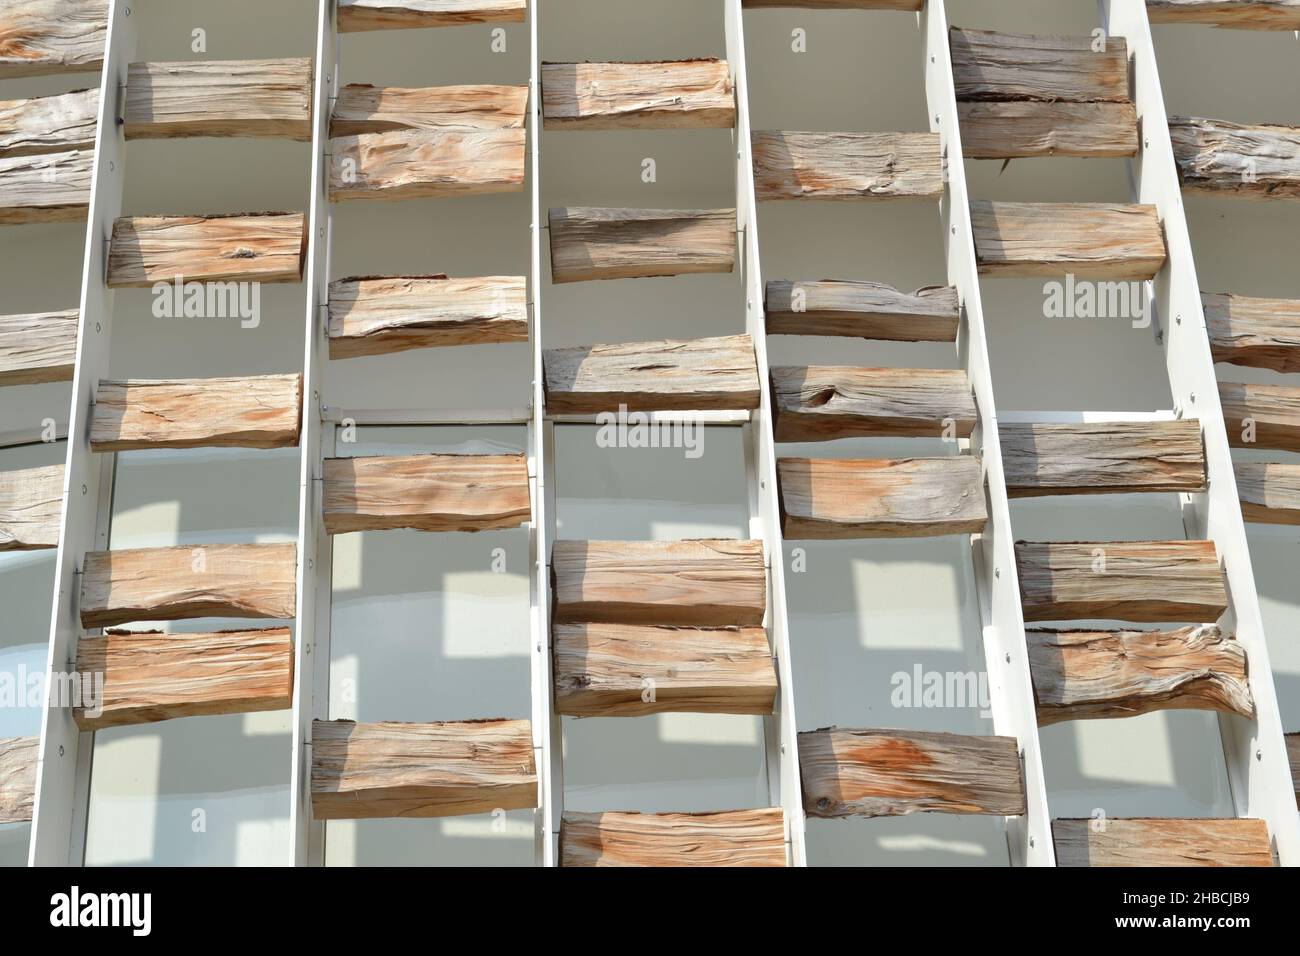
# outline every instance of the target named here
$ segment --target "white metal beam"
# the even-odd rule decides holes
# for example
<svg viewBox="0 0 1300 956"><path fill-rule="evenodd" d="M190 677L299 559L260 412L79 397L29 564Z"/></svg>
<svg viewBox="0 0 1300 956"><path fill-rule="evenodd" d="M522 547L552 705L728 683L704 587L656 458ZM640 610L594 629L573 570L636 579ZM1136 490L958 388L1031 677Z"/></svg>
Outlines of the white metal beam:
<svg viewBox="0 0 1300 956"><path fill-rule="evenodd" d="M737 111L734 139L736 151L737 220L745 300L745 324L755 348L760 384L760 404L745 430L746 471L750 500L750 534L763 540L768 562L769 601L766 622L776 662L779 692L773 717L765 719L770 799L784 810L789 862L796 866L806 866L805 822L800 781L795 703L786 596L784 558L776 470L776 459L770 389L765 386L770 379L763 308L764 301L753 174L742 0L725 0L726 51L736 93Z"/></svg>
<svg viewBox="0 0 1300 956"><path fill-rule="evenodd" d="M1055 860L1029 664L1014 547L976 262L948 39L948 28L943 0L930 0L920 17L925 47L925 78L932 130L938 131L947 160L947 184L940 208L949 282L957 288L965 314L957 346L974 390L980 420L971 442L982 462L987 498L988 521L984 532L972 540L994 732L1018 739L1027 801L1027 815L1007 818L1008 847L1013 865L1054 866Z"/></svg>
<svg viewBox="0 0 1300 956"><path fill-rule="evenodd" d="M1223 622L1245 649L1249 663L1249 679L1257 713L1253 720L1234 715L1220 715L1219 721L1231 791L1238 816L1266 819L1282 865L1300 865L1300 824L1250 556L1206 326L1151 33L1144 0L1101 0L1102 25L1108 35L1125 37L1132 62L1134 92L1143 143L1138 159L1132 161L1135 202L1154 204L1164 225L1168 259L1154 282L1155 307L1165 324L1164 348L1172 395L1184 416L1201 419L1207 465L1207 492L1185 496L1184 522L1190 533L1215 542L1231 594L1231 607Z"/></svg>
<svg viewBox="0 0 1300 956"><path fill-rule="evenodd" d="M319 0L316 51L313 69L313 127L306 274L306 306L303 361L304 403L300 448L300 484L296 594L295 662L292 737L290 823L292 865L322 865L324 850L323 823L311 819L311 733L313 717L328 717L330 589L331 540L324 528L321 494L322 476L322 369L326 348L331 230L331 210L328 194L329 117L338 86L336 0Z"/></svg>
<svg viewBox="0 0 1300 956"><path fill-rule="evenodd" d="M130 0L110 0L104 65L101 76L99 110L80 299L80 315L64 477L64 504L56 562L56 583L52 606L47 676L71 671L80 634L78 609L80 570L85 552L95 549L102 508L111 503L102 499L103 472L111 469L111 457L92 453L89 446L89 425L96 385L108 373L109 345L114 296L106 285L108 245L114 221L121 212L125 172L125 141L118 119L137 33ZM58 707L47 693L43 712L29 859L31 865L81 865L75 833L85 828L84 809L77 811L79 754L89 757L70 707Z"/></svg>

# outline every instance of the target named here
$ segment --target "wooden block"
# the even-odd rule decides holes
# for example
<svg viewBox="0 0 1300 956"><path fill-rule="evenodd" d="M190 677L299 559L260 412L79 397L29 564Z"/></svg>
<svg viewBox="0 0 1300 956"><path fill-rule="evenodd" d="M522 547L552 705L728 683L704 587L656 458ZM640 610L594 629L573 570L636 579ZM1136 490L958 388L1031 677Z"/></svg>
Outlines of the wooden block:
<svg viewBox="0 0 1300 956"><path fill-rule="evenodd" d="M957 100L1032 100L1046 102L1129 102L1127 45L1124 36L1107 36L1103 52L1093 49L1097 41L1091 36L1050 36L951 28L949 36Z"/></svg>
<svg viewBox="0 0 1300 956"><path fill-rule="evenodd" d="M97 452L116 452L143 449L217 447L273 448L298 446L302 414L302 375L296 374L205 379L101 381L95 395L90 434L91 450Z"/></svg>
<svg viewBox="0 0 1300 956"><path fill-rule="evenodd" d="M905 11L920 12L924 6L924 0L742 0L742 8L747 9L782 8L825 10L852 10Z"/></svg>
<svg viewBox="0 0 1300 956"><path fill-rule="evenodd" d="M306 238L304 216L300 213L267 213L250 215L155 217L121 217L115 221L109 255L109 274L107 283L110 288L150 287L159 282L219 282L233 280L256 282L300 282Z"/></svg>
<svg viewBox="0 0 1300 956"><path fill-rule="evenodd" d="M1016 738L986 737L912 731L829 727L798 734L803 804L808 816L820 818L899 816L915 812L1008 815L1022 815L1027 812Z"/></svg>
<svg viewBox="0 0 1300 956"><path fill-rule="evenodd" d="M605 541L555 540L552 552L553 615L555 623L599 623L661 625L697 627L762 626L766 603L766 573L761 540L702 539L675 541Z"/></svg>
<svg viewBox="0 0 1300 956"><path fill-rule="evenodd" d="M286 710L292 707L293 645L289 627L254 630L234 630L203 634L111 631L103 636L85 636L78 641L76 670L85 680L103 678L102 695L97 714L78 706L73 713L81 732L188 717Z"/></svg>
<svg viewBox="0 0 1300 956"><path fill-rule="evenodd" d="M536 807L539 800L530 721L497 719L456 722L421 723L329 721L312 721L312 806L316 820L409 817L423 818L482 813Z"/></svg>
<svg viewBox="0 0 1300 956"><path fill-rule="evenodd" d="M0 738L0 825L30 822L33 816L35 783L40 741L38 735L29 737Z"/></svg>
<svg viewBox="0 0 1300 956"><path fill-rule="evenodd" d="M546 128L626 129L731 128L735 122L735 96L728 63L714 58L679 61L578 63L542 63L541 69L543 121Z"/></svg>
<svg viewBox="0 0 1300 956"><path fill-rule="evenodd" d="M473 129L492 130L524 128L528 98L528 86L465 85L418 88L378 87L368 84L347 84L339 93L331 114L330 136L335 137L403 130Z"/></svg>
<svg viewBox="0 0 1300 956"><path fill-rule="evenodd" d="M377 30L453 26L482 23L521 23L526 19L527 0L338 0L337 27L340 33Z"/></svg>
<svg viewBox="0 0 1300 956"><path fill-rule="evenodd" d="M910 294L878 282L831 280L809 281L772 280L765 284L766 330L768 334L823 335L894 341L956 341L960 320L960 301L956 289L950 286L923 287Z"/></svg>
<svg viewBox="0 0 1300 956"><path fill-rule="evenodd" d="M801 199L835 200L913 198L939 199L944 189L944 161L938 133L880 133L800 132L761 130L752 132L753 168L757 201Z"/></svg>
<svg viewBox="0 0 1300 956"><path fill-rule="evenodd" d="M1032 629L1026 631L1031 672L1040 727L1066 720L1124 718L1159 710L1185 709L1217 711L1254 718L1255 710L1247 675L1246 650L1230 635L1224 635L1217 625L1197 625L1170 631L1084 631Z"/></svg>
<svg viewBox="0 0 1300 956"><path fill-rule="evenodd" d="M980 462L969 455L938 458L914 458L897 460L780 458L777 465L785 537L790 540L926 536L978 533L984 529L987 519Z"/></svg>
<svg viewBox="0 0 1300 956"><path fill-rule="evenodd" d="M553 630L555 712L568 716L591 717L638 716L666 712L772 715L778 683L772 654L764 628L683 628L594 623L590 624L557 624Z"/></svg>
<svg viewBox="0 0 1300 956"><path fill-rule="evenodd" d="M312 60L308 58L243 60L204 60L173 62L140 62L129 64L123 129L126 139L145 139L207 137L274 137L309 142L312 135Z"/></svg>
<svg viewBox="0 0 1300 956"><path fill-rule="evenodd" d="M1219 381L1219 392L1229 443L1232 447L1273 449L1300 452L1300 387L1290 386L1264 385Z"/></svg>
<svg viewBox="0 0 1300 956"><path fill-rule="evenodd" d="M744 409L758 408L760 401L760 386L753 343L748 334L689 340L668 340L549 349L544 352L544 373L548 414L591 414L618 410L622 404L630 411Z"/></svg>
<svg viewBox="0 0 1300 956"><path fill-rule="evenodd" d="M0 552L49 549L58 547L63 503L63 486L64 464L0 472Z"/></svg>
<svg viewBox="0 0 1300 956"><path fill-rule="evenodd" d="M531 515L528 468L525 454L508 455L430 454L422 455L328 458L324 462L324 524L328 534L408 528L432 532L456 531L468 532L519 527L529 522Z"/></svg>
<svg viewBox="0 0 1300 956"><path fill-rule="evenodd" d="M1120 819L1107 817L1101 827L1094 819L1053 819L1052 828L1058 867L1270 867L1274 864L1267 824L1263 819L1230 818L1177 819L1173 818L1136 818Z"/></svg>
<svg viewBox="0 0 1300 956"><path fill-rule="evenodd" d="M1132 103L1079 103L1014 100L987 102L960 102L958 108L963 154L968 159L1002 159L1059 156L1092 158L1137 156L1139 139L1136 109Z"/></svg>
<svg viewBox="0 0 1300 956"><path fill-rule="evenodd" d="M1224 28L1291 31L1300 30L1300 0L1146 0L1148 16L1151 23L1191 23L1206 24Z"/></svg>
<svg viewBox="0 0 1300 956"><path fill-rule="evenodd" d="M973 201L971 207L973 236L980 275L1016 277L1052 277L1072 273L1076 278L1106 280L1144 280L1153 278L1167 260L1163 229L1154 205L1093 203L1033 203Z"/></svg>
<svg viewBox="0 0 1300 956"><path fill-rule="evenodd" d="M786 865L784 812L777 807L751 810L698 813L654 813L620 812L590 813L566 812L562 815L561 841L561 867L782 867Z"/></svg>
<svg viewBox="0 0 1300 956"><path fill-rule="evenodd" d="M549 210L549 237L553 283L608 279L668 276L699 273L731 273L735 264L736 213L734 209L698 210L664 210L569 207Z"/></svg>
<svg viewBox="0 0 1300 956"><path fill-rule="evenodd" d="M1234 194L1257 199L1300 199L1300 127L1275 125L1243 125L1221 120L1189 117L1169 117L1169 131L1183 193L1193 194Z"/></svg>
<svg viewBox="0 0 1300 956"><path fill-rule="evenodd" d="M94 151L99 103L98 88L63 94L0 102L0 157L32 155L79 150Z"/></svg>
<svg viewBox="0 0 1300 956"><path fill-rule="evenodd" d="M100 72L107 41L108 0L7 0L0 12L0 79L50 74Z"/></svg>
<svg viewBox="0 0 1300 956"><path fill-rule="evenodd" d="M1207 540L1068 542L1015 542L1025 621L1108 619L1147 623L1176 621L1214 622L1228 609L1226 590L1214 543Z"/></svg>
<svg viewBox="0 0 1300 956"><path fill-rule="evenodd" d="M819 441L849 437L970 437L978 417L968 378L963 370L948 370L819 366L772 367L771 372L774 393L775 435L777 442Z"/></svg>
<svg viewBox="0 0 1300 956"><path fill-rule="evenodd" d="M1185 420L1154 422L1056 423L1001 423L999 427L1006 487L1011 498L1047 495L1200 491L1206 487L1206 467L1199 420Z"/></svg>
<svg viewBox="0 0 1300 956"><path fill-rule="evenodd" d="M458 129L404 130L337 137L331 139L330 200L336 202L363 200L395 201L416 198L433 198L522 191L525 177L526 131L522 129Z"/></svg>
<svg viewBox="0 0 1300 956"><path fill-rule="evenodd" d="M79 319L79 309L54 312L0 316L0 386L35 384L73 380Z"/></svg>
<svg viewBox="0 0 1300 956"><path fill-rule="evenodd" d="M1243 520L1249 522L1289 525L1300 525L1300 464L1236 461L1234 467Z"/></svg>
<svg viewBox="0 0 1300 956"><path fill-rule="evenodd" d="M1300 372L1300 300L1250 297L1230 294L1201 293L1201 298L1214 360L1237 365L1264 368L1286 373Z"/></svg>
<svg viewBox="0 0 1300 956"><path fill-rule="evenodd" d="M1298 808L1300 808L1300 733L1293 733L1285 735L1285 740L1288 753L1289 762L1292 770L1293 786L1296 792Z"/></svg>
<svg viewBox="0 0 1300 956"><path fill-rule="evenodd" d="M0 156L0 225L71 222L83 221L88 213L94 153L88 149L36 155Z"/></svg>
<svg viewBox="0 0 1300 956"><path fill-rule="evenodd" d="M522 276L500 276L457 278L438 275L353 277L332 281L329 290L329 357L335 360L399 352L414 349L528 341L527 278Z"/></svg>
<svg viewBox="0 0 1300 956"><path fill-rule="evenodd" d="M158 621L213 617L289 619L295 617L296 546L295 542L264 544L212 544L86 553L81 577L80 618L84 628L109 627L137 621Z"/></svg>

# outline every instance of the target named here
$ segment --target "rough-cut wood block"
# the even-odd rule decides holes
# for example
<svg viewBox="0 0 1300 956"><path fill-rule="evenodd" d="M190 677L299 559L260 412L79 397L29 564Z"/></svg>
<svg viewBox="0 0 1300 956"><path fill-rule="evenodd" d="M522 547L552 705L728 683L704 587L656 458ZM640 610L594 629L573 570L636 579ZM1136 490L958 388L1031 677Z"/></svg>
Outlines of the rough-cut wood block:
<svg viewBox="0 0 1300 956"><path fill-rule="evenodd" d="M96 391L90 435L91 449L97 453L163 448L228 447L263 448L293 447L298 445L302 414L302 375L296 374L205 379L101 381Z"/></svg>
<svg viewBox="0 0 1300 956"><path fill-rule="evenodd" d="M97 72L101 70L107 39L108 0L8 0L0 10L0 79L58 73Z"/></svg>
<svg viewBox="0 0 1300 956"><path fill-rule="evenodd" d="M1185 709L1218 711L1254 717L1254 704L1247 677L1247 657L1241 645L1215 625L1198 625L1170 631L1082 631L1031 629L1026 631L1030 666L1040 726L1068 720L1130 717L1158 710Z"/></svg>
<svg viewBox="0 0 1300 956"><path fill-rule="evenodd" d="M584 414L618 410L622 404L630 411L741 409L758 408L760 401L760 386L753 343L748 334L691 340L667 340L553 349L543 352L547 410L551 414Z"/></svg>
<svg viewBox="0 0 1300 956"><path fill-rule="evenodd" d="M584 622L705 627L762 625L766 602L766 571L761 540L702 539L675 541L605 541L555 540L552 553L553 612L556 623L580 623Z"/></svg>
<svg viewBox="0 0 1300 956"><path fill-rule="evenodd" d="M468 532L519 527L531 520L529 480L525 454L507 455L429 454L420 455L330 458L324 460L324 523L328 534L408 528L429 532L455 531Z"/></svg>
<svg viewBox="0 0 1300 956"><path fill-rule="evenodd" d="M944 190L944 162L938 133L890 133L800 132L763 130L752 132L753 168L757 201L797 199L844 200L852 199L939 198Z"/></svg>
<svg viewBox="0 0 1300 956"><path fill-rule="evenodd" d="M1033 100L1045 102L1129 102L1127 42L1123 37L1107 37L1103 52L1095 52L1093 36L1047 36L950 28L950 46L957 100Z"/></svg>
<svg viewBox="0 0 1300 956"><path fill-rule="evenodd" d="M0 738L0 824L24 823L31 821L33 813L35 783L40 737Z"/></svg>
<svg viewBox="0 0 1300 956"><path fill-rule="evenodd" d="M1198 23L1228 28L1268 30L1300 30L1300 0L1146 0L1149 20L1153 23Z"/></svg>
<svg viewBox="0 0 1300 956"><path fill-rule="evenodd" d="M122 217L115 221L109 255L109 288L150 287L159 282L189 281L202 282L238 281L279 282L298 282L301 278L306 238L302 213L268 213L249 215L155 217Z"/></svg>
<svg viewBox="0 0 1300 956"><path fill-rule="evenodd" d="M293 619L295 614L296 543L220 544L136 549L86 553L81 576L80 619L84 628L109 627L137 621L159 621L206 617Z"/></svg>
<svg viewBox="0 0 1300 956"><path fill-rule="evenodd" d="M766 330L768 334L823 335L894 341L956 341L960 319L960 301L956 289L950 286L924 287L912 293L904 293L886 284L867 281L839 280L801 281L773 280L766 283L765 294Z"/></svg>
<svg viewBox="0 0 1300 956"><path fill-rule="evenodd" d="M1136 107L1131 103L1082 103L1019 101L963 102L957 104L964 157L976 159L1004 159L1055 156L1082 157L1124 157L1138 155L1139 141Z"/></svg>
<svg viewBox="0 0 1300 956"><path fill-rule="evenodd" d="M87 149L35 155L0 156L0 225L69 222L83 220L88 213L94 153Z"/></svg>
<svg viewBox="0 0 1300 956"><path fill-rule="evenodd" d="M94 150L99 99L97 88L58 95L0 102L0 156L32 155L77 150Z"/></svg>
<svg viewBox="0 0 1300 956"><path fill-rule="evenodd" d="M528 0L338 0L337 25L340 32L452 26L481 23L525 22Z"/></svg>
<svg viewBox="0 0 1300 956"><path fill-rule="evenodd" d="M947 370L821 366L772 367L776 440L782 442L817 441L848 437L970 437L978 417L967 374L961 370Z"/></svg>
<svg viewBox="0 0 1300 956"><path fill-rule="evenodd" d="M1234 467L1243 519L1248 522L1291 525L1300 525L1300 464L1237 461Z"/></svg>
<svg viewBox="0 0 1300 956"><path fill-rule="evenodd" d="M337 137L331 139L330 200L336 202L363 200L395 201L416 198L474 195L521 191L524 185L526 130L521 129L454 129L408 130Z"/></svg>
<svg viewBox="0 0 1300 956"><path fill-rule="evenodd" d="M245 60L207 60L172 62L139 62L130 64L124 114L125 139L145 139L202 137L273 137L304 141L311 140L312 62L310 58Z"/></svg>
<svg viewBox="0 0 1300 956"><path fill-rule="evenodd" d="M735 96L727 62L713 58L681 61L574 63L543 63L541 67L542 101L544 124L547 128L626 129L731 128L735 121Z"/></svg>
<svg viewBox="0 0 1300 956"><path fill-rule="evenodd" d="M1170 116L1169 127L1173 150L1183 191L1192 194L1235 194L1258 199L1300 199L1300 127L1275 125L1242 125L1222 120Z"/></svg>
<svg viewBox="0 0 1300 956"><path fill-rule="evenodd" d="M72 380L74 372L79 311L73 309L56 312L0 316L0 386L34 384Z"/></svg>
<svg viewBox="0 0 1300 956"><path fill-rule="evenodd" d="M832 10L922 11L924 5L924 0L741 0L744 9L782 8Z"/></svg>
<svg viewBox="0 0 1300 956"><path fill-rule="evenodd" d="M82 732L179 718L283 710L292 708L293 645L289 627L196 634L110 631L104 636L82 637L78 643L76 669L82 676L103 675L103 696L97 714L77 707L73 715Z"/></svg>
<svg viewBox="0 0 1300 956"><path fill-rule="evenodd" d="M1025 621L1108 619L1147 623L1171 621L1215 622L1227 608L1226 590L1214 543L1203 540L1167 541L1059 542L1016 542L1016 552Z"/></svg>
<svg viewBox="0 0 1300 956"><path fill-rule="evenodd" d="M62 512L64 464L0 472L0 552L49 549L58 547Z"/></svg>
<svg viewBox="0 0 1300 956"><path fill-rule="evenodd" d="M555 625L553 633L555 712L569 716L636 716L665 712L771 715L777 689L777 675L765 630L760 627L728 628L683 628L592 623Z"/></svg>
<svg viewBox="0 0 1300 956"><path fill-rule="evenodd" d="M407 817L440 817L536 807L538 794L530 721L498 719L427 723L314 721L312 729L312 788L313 816L318 820Z"/></svg>
<svg viewBox="0 0 1300 956"><path fill-rule="evenodd" d="M500 276L457 278L435 275L354 277L331 281L329 292L329 354L333 360L401 352L412 349L528 341L527 280L522 276Z"/></svg>
<svg viewBox="0 0 1300 956"><path fill-rule="evenodd" d="M668 276L699 273L730 273L735 267L736 209L694 210L666 210L570 207L549 209L549 237L553 283L606 279Z"/></svg>
<svg viewBox="0 0 1300 956"><path fill-rule="evenodd" d="M1162 422L1049 423L1004 423L999 425L1006 486L1010 497L1029 497L1045 495L1199 491L1205 488L1206 470L1199 420L1188 419Z"/></svg>
<svg viewBox="0 0 1300 956"><path fill-rule="evenodd" d="M1219 381L1219 392L1229 443L1233 447L1271 449L1300 452L1300 387L1290 386L1264 385Z"/></svg>
<svg viewBox="0 0 1300 956"><path fill-rule="evenodd" d="M528 86L465 85L418 88L378 87L368 84L347 84L339 93L331 114L330 135L334 137L409 129L430 130L453 128L493 130L524 128L528 98Z"/></svg>
<svg viewBox="0 0 1300 956"><path fill-rule="evenodd" d="M986 737L885 729L852 729L832 727L798 734L803 806L809 816L822 818L898 816L920 811L968 814L1021 815L1027 812L1017 742L1012 737Z"/></svg>
<svg viewBox="0 0 1300 956"><path fill-rule="evenodd" d="M1267 824L1264 820L1248 818L1108 818L1103 822L1092 819L1053 819L1052 828L1058 867L1269 867L1274 865Z"/></svg>
<svg viewBox="0 0 1300 956"><path fill-rule="evenodd" d="M1116 280L1144 280L1153 278L1167 259L1163 231L1155 205L1091 203L1032 203L975 201L971 202L972 228L979 270L982 275L1017 277L1053 277L1070 273L1081 279Z"/></svg>
<svg viewBox="0 0 1300 956"><path fill-rule="evenodd" d="M784 533L787 539L822 539L925 536L979 533L987 521L980 462L971 456L952 456L940 458L883 460L783 458L777 460Z"/></svg>
<svg viewBox="0 0 1300 956"><path fill-rule="evenodd" d="M1214 361L1246 366L1266 368L1285 373L1300 372L1300 300L1250 297L1230 294L1201 293L1201 297Z"/></svg>
<svg viewBox="0 0 1300 956"><path fill-rule="evenodd" d="M654 813L620 812L590 813L564 812L561 830L561 867L785 867L784 812L777 807L751 810L698 813Z"/></svg>

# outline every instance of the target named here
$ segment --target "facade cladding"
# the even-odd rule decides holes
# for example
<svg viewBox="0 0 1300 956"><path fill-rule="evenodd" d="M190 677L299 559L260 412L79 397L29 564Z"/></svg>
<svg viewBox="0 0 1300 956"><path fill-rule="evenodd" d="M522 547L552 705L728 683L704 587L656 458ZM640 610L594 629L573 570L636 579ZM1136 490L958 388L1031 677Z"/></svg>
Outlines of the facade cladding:
<svg viewBox="0 0 1300 956"><path fill-rule="evenodd" d="M1300 211L1300 8L1293 2L1239 2L1007 0L283 0L13 0L0 4L0 64L0 813L0 862L12 865L1297 865L1300 827L1289 753L1300 752L1300 609L1293 582L1300 541L1300 291L1292 261Z"/></svg>

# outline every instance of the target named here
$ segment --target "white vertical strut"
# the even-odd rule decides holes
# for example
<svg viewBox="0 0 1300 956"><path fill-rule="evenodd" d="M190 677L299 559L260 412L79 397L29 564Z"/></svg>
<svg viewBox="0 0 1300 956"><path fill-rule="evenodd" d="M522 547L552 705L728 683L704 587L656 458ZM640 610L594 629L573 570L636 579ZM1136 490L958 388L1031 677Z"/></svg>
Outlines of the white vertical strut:
<svg viewBox="0 0 1300 956"><path fill-rule="evenodd" d="M125 141L119 119L127 81L128 66L135 49L137 31L130 0L111 0L108 7L108 29L100 89L99 109L80 298L80 315L64 477L64 503L58 547L47 666L48 687L54 687L53 675L72 671L80 630L78 606L81 563L86 552L95 549L102 508L111 507L111 494L105 494L104 471L112 469L112 456L93 454L89 446L89 429L95 391L101 376L107 375L114 294L106 285L108 245L115 220L121 212L125 173ZM85 829L84 801L77 801L78 765L90 756L69 707L47 693L42 718L29 863L33 865L81 865L80 840L72 837Z"/></svg>
<svg viewBox="0 0 1300 956"><path fill-rule="evenodd" d="M778 497L775 445L771 409L770 374L765 341L764 290L760 263L756 206L753 176L742 4L741 0L725 0L726 53L733 80L737 104L734 138L736 153L737 224L744 285L746 330L754 342L760 384L760 406L744 429L746 450L745 461L750 500L750 535L762 538L768 565L769 598L766 622L777 667L779 691L773 716L765 719L770 800L784 810L789 862L795 866L806 866L805 825L799 770L797 730L785 586L783 544Z"/></svg>
<svg viewBox="0 0 1300 956"><path fill-rule="evenodd" d="M973 240L944 4L942 0L930 0L920 15L924 38L926 91L932 129L940 133L941 147L947 159L947 182L940 208L949 282L957 288L965 315L957 345L976 397L980 417L970 445L980 456L988 501L988 521L984 533L972 537L972 553L979 600L994 733L1018 739L1027 804L1027 815L1007 818L1008 847L1013 865L1055 866L1055 859L1020 594L989 359Z"/></svg>

